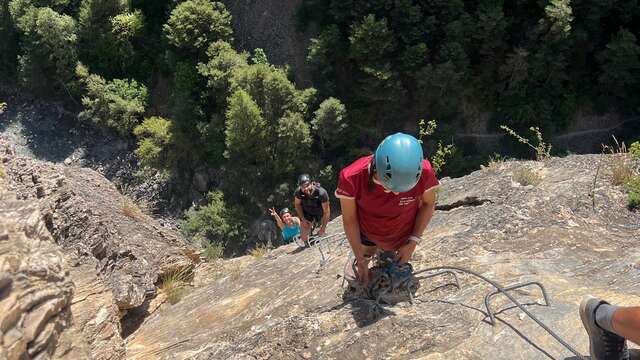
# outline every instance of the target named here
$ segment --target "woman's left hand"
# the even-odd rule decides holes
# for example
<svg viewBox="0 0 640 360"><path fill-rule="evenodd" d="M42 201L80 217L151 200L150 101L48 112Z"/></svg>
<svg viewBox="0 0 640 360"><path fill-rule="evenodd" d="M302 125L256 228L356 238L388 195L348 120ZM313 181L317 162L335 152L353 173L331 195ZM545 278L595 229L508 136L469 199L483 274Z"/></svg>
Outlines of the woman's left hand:
<svg viewBox="0 0 640 360"><path fill-rule="evenodd" d="M400 264L402 264L406 263L410 260L413 253L417 245L415 241L408 241L408 242L400 247L397 251L396 260L398 260Z"/></svg>

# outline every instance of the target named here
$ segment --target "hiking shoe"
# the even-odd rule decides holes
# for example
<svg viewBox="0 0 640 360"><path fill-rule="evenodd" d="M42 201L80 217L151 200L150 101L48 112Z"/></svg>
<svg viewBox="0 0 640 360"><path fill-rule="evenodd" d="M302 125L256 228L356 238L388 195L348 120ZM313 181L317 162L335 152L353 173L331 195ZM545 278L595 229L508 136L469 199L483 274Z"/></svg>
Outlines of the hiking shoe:
<svg viewBox="0 0 640 360"><path fill-rule="evenodd" d="M587 295L582 301L580 305L580 314L582 322L589 336L590 350L591 360L629 360L629 353L625 339L618 335L603 329L596 324L595 319L596 310L600 304L609 304L602 300Z"/></svg>

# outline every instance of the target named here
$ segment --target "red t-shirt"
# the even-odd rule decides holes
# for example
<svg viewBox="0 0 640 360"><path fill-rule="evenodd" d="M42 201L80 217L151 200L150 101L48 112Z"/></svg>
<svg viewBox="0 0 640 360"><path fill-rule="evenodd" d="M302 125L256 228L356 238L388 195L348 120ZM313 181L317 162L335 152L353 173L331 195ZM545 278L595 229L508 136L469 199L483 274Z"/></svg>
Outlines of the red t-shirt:
<svg viewBox="0 0 640 360"><path fill-rule="evenodd" d="M340 171L338 186L334 196L341 198L356 199L358 219L360 227L360 232L379 247L385 250L397 250L412 233L417 213L420 206L421 197L424 192L439 185L439 182L428 160L423 160L423 169L420 180L414 188L407 192L400 193L386 192L380 184L374 183L371 191L369 191L369 169L373 154L359 159Z"/></svg>

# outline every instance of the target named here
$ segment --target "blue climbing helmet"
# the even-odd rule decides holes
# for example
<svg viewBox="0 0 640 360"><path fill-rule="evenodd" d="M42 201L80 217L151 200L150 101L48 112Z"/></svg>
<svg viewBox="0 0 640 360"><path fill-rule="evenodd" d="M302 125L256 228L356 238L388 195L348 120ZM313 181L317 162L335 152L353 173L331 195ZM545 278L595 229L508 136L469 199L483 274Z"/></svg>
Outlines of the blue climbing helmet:
<svg viewBox="0 0 640 360"><path fill-rule="evenodd" d="M375 165L377 174L380 182L389 190L396 192L405 192L411 190L418 182L420 178L422 170L423 154L422 147L416 138L410 135L402 133L398 133L388 136L380 143L375 152Z"/></svg>

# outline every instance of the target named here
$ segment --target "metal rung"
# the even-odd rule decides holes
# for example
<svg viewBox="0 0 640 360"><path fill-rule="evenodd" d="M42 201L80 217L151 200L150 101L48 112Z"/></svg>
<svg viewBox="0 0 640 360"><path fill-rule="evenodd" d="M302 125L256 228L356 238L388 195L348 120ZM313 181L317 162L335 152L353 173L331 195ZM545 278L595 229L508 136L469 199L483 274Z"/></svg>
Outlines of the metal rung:
<svg viewBox="0 0 640 360"><path fill-rule="evenodd" d="M515 284L501 289L503 291L497 290L490 293L485 296L485 305L490 321L491 325L496 325L495 316L490 306L491 298L495 295L518 289L529 286L536 286L540 288L545 302L545 306L550 306L549 298L546 291L544 287L541 283L537 282L528 282L526 283Z"/></svg>
<svg viewBox="0 0 640 360"><path fill-rule="evenodd" d="M329 255L331 252L331 243L336 241L335 239L341 240L345 239L338 237L344 235L344 233L338 233L319 238L314 239L313 244L310 239L310 247L315 245L319 252L320 256L320 268L324 267L328 262L330 258ZM323 246L327 247L326 248L326 256L323 250ZM332 238L334 240L328 240Z"/></svg>
<svg viewBox="0 0 640 360"><path fill-rule="evenodd" d="M322 237L314 236L310 236L309 241L309 246L312 247L317 244L322 242L326 242L329 239L337 237L344 235L344 232L340 233L338 233L324 236Z"/></svg>
<svg viewBox="0 0 640 360"><path fill-rule="evenodd" d="M472 275L493 286L496 290L488 294L485 298L485 304L487 308L489 316L491 320L491 325L495 325L495 316L490 309L489 302L492 296L501 293L506 297L525 314L534 321L549 334L553 337L568 350L577 356L580 360L587 360L587 358L582 355L563 339L529 311L512 296L509 291L525 286L536 285L541 288L547 307L549 304L548 297L545 289L539 282L533 282L513 285L506 288L496 282L477 272L467 269L454 266L440 266L419 270L421 271L414 272L414 276L420 273L435 271L452 270Z"/></svg>

